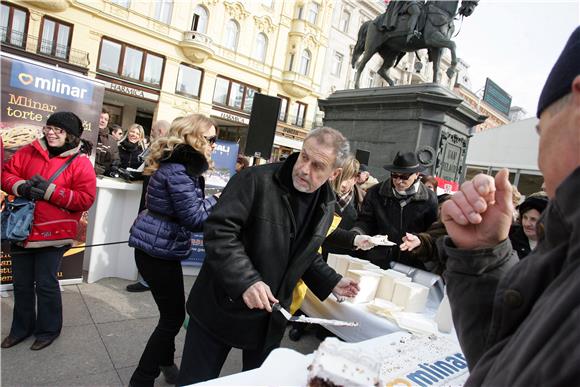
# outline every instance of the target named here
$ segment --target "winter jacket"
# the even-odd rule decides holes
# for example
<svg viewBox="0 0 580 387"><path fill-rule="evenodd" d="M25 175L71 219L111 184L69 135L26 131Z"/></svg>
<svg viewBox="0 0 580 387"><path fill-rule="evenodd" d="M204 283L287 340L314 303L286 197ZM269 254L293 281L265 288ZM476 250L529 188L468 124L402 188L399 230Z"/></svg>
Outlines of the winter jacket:
<svg viewBox="0 0 580 387"><path fill-rule="evenodd" d="M358 234L373 235L388 235L389 239L397 244L396 246L386 247L375 247L367 252L367 259L384 268L389 268L390 261L397 261L415 267L423 269L425 268L421 261L405 252L401 252L398 245L402 243L402 238L406 232L415 234L426 231L432 223L436 221L438 216L438 204L436 194L419 182L417 193L411 199L403 208L400 204L401 200L395 197L392 188L391 179L374 186L368 190L364 200L363 207L353 228Z"/></svg>
<svg viewBox="0 0 580 387"><path fill-rule="evenodd" d="M531 246L530 246L528 237L525 234L522 226L518 224L514 224L510 229L509 239L510 239L513 248L517 253L520 259L522 259L529 255L531 251Z"/></svg>
<svg viewBox="0 0 580 387"><path fill-rule="evenodd" d="M60 246L72 244L76 235L82 213L89 210L96 198L96 176L92 165L87 155L81 154L63 171L49 187L44 196L44 200L37 200L34 212L34 220L30 235L23 244L25 248L36 248L50 246ZM18 150L4 166L2 177L2 189L7 192L18 196L17 188L37 174L48 180L71 156L79 152L80 146L51 158L48 152L44 138L40 138Z"/></svg>
<svg viewBox="0 0 580 387"><path fill-rule="evenodd" d="M204 222L210 213L217 200L214 196L204 198L204 178L200 175L208 169L208 163L205 156L190 146L182 144L177 146L172 153L163 160L159 168L150 178L146 195L146 209L139 214L130 231L129 246L139 249L154 257L171 260L181 260L187 258L191 248L191 232L201 232Z"/></svg>
<svg viewBox="0 0 580 387"><path fill-rule="evenodd" d="M144 150L139 144L132 144L127 139L118 145L119 156L120 160L120 167L126 168L138 169L143 162L142 157L138 157L143 154Z"/></svg>
<svg viewBox="0 0 580 387"><path fill-rule="evenodd" d="M291 243L297 232L290 202L290 192L281 179L282 168L293 168L298 154L293 154L283 163L270 164L244 169L232 177L222 193L220 200L207 220L204 227L205 260L188 298L187 311L207 332L218 340L234 347L246 349L271 348L278 345L284 333L286 321L280 313L269 313L264 310L248 309L241 296L250 286L259 281L265 282L283 307L289 308L294 287L301 277L319 299L324 300L342 277L326 264L317 252L325 238L333 218L335 198L329 183L325 183L321 188L312 218L313 231L304 248L291 255Z"/></svg>
<svg viewBox="0 0 580 387"><path fill-rule="evenodd" d="M112 167L117 167L120 162L117 140L109 133L107 128L104 133L99 133L95 157L95 171L100 175L109 173Z"/></svg>
<svg viewBox="0 0 580 387"><path fill-rule="evenodd" d="M544 223L544 231L535 250L525 260L519 261L508 239L493 248L478 250L458 250L448 237L445 241L445 251L447 255L447 289L452 308L454 324L470 370L470 375L466 385L509 386L578 386L580 381L580 331L577 326L580 319L580 207L577 202L580 195L580 166L558 187L555 197L544 212L541 219Z"/></svg>

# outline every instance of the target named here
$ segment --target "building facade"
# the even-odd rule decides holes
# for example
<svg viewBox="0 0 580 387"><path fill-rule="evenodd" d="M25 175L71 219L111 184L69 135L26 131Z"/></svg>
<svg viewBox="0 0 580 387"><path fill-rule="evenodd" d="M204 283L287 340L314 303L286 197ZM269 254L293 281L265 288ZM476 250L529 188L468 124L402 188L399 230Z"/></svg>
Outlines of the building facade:
<svg viewBox="0 0 580 387"><path fill-rule="evenodd" d="M39 61L69 68L104 82L106 89L104 104L111 113L111 123L118 123L125 129L135 122L142 124L148 131L153 121L160 119L170 120L189 113L199 112L214 117L220 126L220 137L237 142L244 148L254 95L260 93L281 98L281 105L274 144L274 158L298 149L307 132L312 128L323 75L328 33L334 2L327 0L304 0L290 1L258 0L252 1L204 0L187 2L167 0L149 1L119 0L16 0L2 3L1 37L3 50Z"/></svg>

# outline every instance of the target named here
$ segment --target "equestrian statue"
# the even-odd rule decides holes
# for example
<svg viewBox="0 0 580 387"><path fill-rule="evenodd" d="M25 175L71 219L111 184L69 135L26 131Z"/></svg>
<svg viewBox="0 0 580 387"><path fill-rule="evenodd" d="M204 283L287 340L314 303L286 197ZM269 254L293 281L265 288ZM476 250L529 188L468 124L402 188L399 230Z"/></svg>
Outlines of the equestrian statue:
<svg viewBox="0 0 580 387"><path fill-rule="evenodd" d="M407 52L414 52L421 49L428 49L429 61L433 61L433 82L438 84L440 60L443 48L449 48L452 59L446 74L450 78L454 75L457 64L456 48L455 43L451 40L455 29L454 20L457 14L468 18L472 13L480 0L463 0L459 8L460 0L430 0L425 2L421 1L391 0L388 5L386 11L373 20L363 23L358 32L358 39L353 51L351 65L356 69L355 88L359 88L360 76L365 66L375 53L379 53L383 60L383 64L377 72L391 87L395 84L388 74L388 70L396 65Z"/></svg>

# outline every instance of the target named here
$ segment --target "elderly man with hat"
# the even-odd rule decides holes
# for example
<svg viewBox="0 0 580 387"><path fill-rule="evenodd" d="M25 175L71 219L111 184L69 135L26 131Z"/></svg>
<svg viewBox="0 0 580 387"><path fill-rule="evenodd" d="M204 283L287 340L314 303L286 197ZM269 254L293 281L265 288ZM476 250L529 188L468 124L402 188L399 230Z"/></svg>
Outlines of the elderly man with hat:
<svg viewBox="0 0 580 387"><path fill-rule="evenodd" d="M83 128L82 122L73 112L56 112L49 117L43 129L44 136L18 150L3 168L1 177L2 189L8 193L35 201L32 228L26 240L11 243L14 296L13 319L9 335L1 342L1 348L10 348L33 334L36 338L30 349L39 351L51 344L60 334L63 322L61 294L57 274L64 253L74 242L82 213L89 210L96 198L96 175L86 152L90 154L90 146L81 139Z"/></svg>
<svg viewBox="0 0 580 387"><path fill-rule="evenodd" d="M436 221L438 216L438 204L436 194L432 191L426 188L419 178L419 174L424 168L419 162L414 152L397 153L392 165L385 165L384 168L391 172L390 178L376 185L368 190L362 209L352 230L360 235L387 235L390 240L398 244L402 243L403 239L407 232L416 234L426 231L432 223ZM398 246L391 246L387 247L379 246L367 252L367 259L383 268L389 268L390 262L394 261L424 269L423 263L415 257L405 252L401 252Z"/></svg>
<svg viewBox="0 0 580 387"><path fill-rule="evenodd" d="M580 167L580 26L573 33L547 79L538 103L539 165L545 179L545 190L551 200L540 218L545 230L536 247L525 260L519 260L508 238L512 215L511 189L506 168L493 177L481 174L466 183L442 206L442 218L449 235L443 243L447 259L447 289L451 305L454 323L470 372L466 385L507 386L577 386L580 382L580 331L577 326L580 318Z"/></svg>
<svg viewBox="0 0 580 387"><path fill-rule="evenodd" d="M518 208L519 214L519 222L512 225L509 236L511 242L514 249L517 253L520 259L525 258L536 246L538 241L539 233L538 229L540 216L548 205L548 198L543 195L536 195L526 198Z"/></svg>

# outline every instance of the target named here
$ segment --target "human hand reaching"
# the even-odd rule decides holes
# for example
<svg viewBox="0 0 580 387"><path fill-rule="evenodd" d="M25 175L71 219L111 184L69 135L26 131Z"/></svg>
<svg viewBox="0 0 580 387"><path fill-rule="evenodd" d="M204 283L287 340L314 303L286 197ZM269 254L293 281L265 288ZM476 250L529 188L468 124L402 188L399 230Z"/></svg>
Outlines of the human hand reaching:
<svg viewBox="0 0 580 387"><path fill-rule="evenodd" d="M421 240L416 235L408 233L406 233L406 235L402 238L403 242L400 246L399 245L401 251L411 251L421 245Z"/></svg>
<svg viewBox="0 0 580 387"><path fill-rule="evenodd" d="M335 296L339 302L343 301L345 297L351 298L356 296L360 290L358 282L350 278L346 277L342 277L341 279L333 289L332 292Z"/></svg>
<svg viewBox="0 0 580 387"><path fill-rule="evenodd" d="M242 298L245 303L249 309L264 309L268 311L268 312L272 312L271 304L280 302L272 295L270 288L267 284L262 281L258 281L252 285L243 293Z"/></svg>
<svg viewBox="0 0 580 387"><path fill-rule="evenodd" d="M506 169L502 169L494 178L484 174L476 175L473 179L462 184L461 189L442 205L441 218L451 239L458 248L467 249L479 249L493 247L508 237L512 219L513 206L512 199L512 187L508 179L510 172Z"/></svg>
<svg viewBox="0 0 580 387"><path fill-rule="evenodd" d="M356 248L364 251L369 250L375 247L376 245L373 241L371 236L367 235L356 235L354 239L354 245Z"/></svg>

